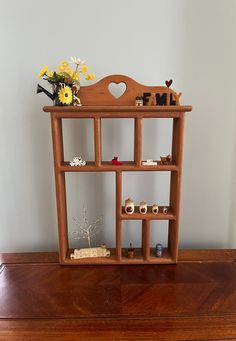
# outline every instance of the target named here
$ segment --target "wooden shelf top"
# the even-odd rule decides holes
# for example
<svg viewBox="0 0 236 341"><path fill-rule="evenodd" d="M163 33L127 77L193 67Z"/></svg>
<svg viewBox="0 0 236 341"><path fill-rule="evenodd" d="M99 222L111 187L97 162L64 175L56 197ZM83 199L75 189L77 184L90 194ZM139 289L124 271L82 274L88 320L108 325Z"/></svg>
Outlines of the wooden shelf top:
<svg viewBox="0 0 236 341"><path fill-rule="evenodd" d="M43 107L43 111L48 112L64 112L62 113L69 112L104 112L188 112L192 111L192 106L188 105L172 106L133 106L109 105L97 106L93 105L87 106L83 105L81 106L47 106Z"/></svg>
<svg viewBox="0 0 236 341"><path fill-rule="evenodd" d="M150 118L175 118L182 117L185 112L190 112L193 108L190 106L144 106L140 107L136 106L97 106L82 106L81 107L75 106L47 106L42 109L46 112L51 112L55 118L61 118L133 118L137 117Z"/></svg>
<svg viewBox="0 0 236 341"><path fill-rule="evenodd" d="M176 171L178 170L178 166L174 164L167 164L165 165L160 163L160 160L157 165L150 166L140 165L136 165L134 161L121 161L123 164L119 166L115 165L113 165L110 161L106 161L102 162L100 166L96 166L94 161L87 161L85 166L70 166L69 162L67 161L66 161L59 167L59 171L66 172L91 172L91 171L95 172L114 171L112 172L119 171Z"/></svg>

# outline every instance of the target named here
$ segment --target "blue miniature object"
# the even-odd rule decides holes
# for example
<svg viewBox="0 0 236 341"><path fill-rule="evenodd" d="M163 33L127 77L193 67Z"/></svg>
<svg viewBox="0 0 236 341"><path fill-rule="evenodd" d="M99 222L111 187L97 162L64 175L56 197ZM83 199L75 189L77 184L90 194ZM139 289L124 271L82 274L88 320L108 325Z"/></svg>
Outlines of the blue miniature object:
<svg viewBox="0 0 236 341"><path fill-rule="evenodd" d="M162 250L163 248L161 243L157 243L159 244L156 244L156 257L162 257Z"/></svg>

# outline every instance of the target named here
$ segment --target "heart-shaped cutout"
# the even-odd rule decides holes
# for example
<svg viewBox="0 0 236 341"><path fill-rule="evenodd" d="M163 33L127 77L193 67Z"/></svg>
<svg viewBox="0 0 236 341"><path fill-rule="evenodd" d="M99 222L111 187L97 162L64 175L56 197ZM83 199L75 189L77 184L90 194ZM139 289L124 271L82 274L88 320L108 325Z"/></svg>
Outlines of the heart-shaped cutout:
<svg viewBox="0 0 236 341"><path fill-rule="evenodd" d="M115 97L117 99L119 98L125 93L126 89L127 88L125 83L123 82L118 83L112 82L108 85L108 88L113 97Z"/></svg>
<svg viewBox="0 0 236 341"><path fill-rule="evenodd" d="M169 88L173 82L172 78L171 80L167 81L165 81L166 86Z"/></svg>

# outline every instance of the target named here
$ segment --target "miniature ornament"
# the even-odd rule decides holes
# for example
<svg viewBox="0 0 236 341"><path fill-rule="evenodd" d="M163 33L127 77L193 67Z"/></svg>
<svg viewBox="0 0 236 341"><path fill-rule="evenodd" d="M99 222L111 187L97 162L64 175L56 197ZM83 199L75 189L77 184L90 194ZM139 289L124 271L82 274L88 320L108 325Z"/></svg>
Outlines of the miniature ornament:
<svg viewBox="0 0 236 341"><path fill-rule="evenodd" d="M112 160L112 164L115 165L123 165L123 163L119 161L118 162L118 158L119 157L115 156L114 157Z"/></svg>
<svg viewBox="0 0 236 341"><path fill-rule="evenodd" d="M167 164L171 163L171 155L169 154L166 156L160 156L161 164Z"/></svg>
<svg viewBox="0 0 236 341"><path fill-rule="evenodd" d="M82 160L82 158L80 157L74 157L72 161L70 162L70 166L84 166L86 165L86 161Z"/></svg>
<svg viewBox="0 0 236 341"><path fill-rule="evenodd" d="M168 212L168 208L167 207L163 207L163 211L162 209L163 214L167 214Z"/></svg>
<svg viewBox="0 0 236 341"><path fill-rule="evenodd" d="M132 246L132 243L130 243L130 247L127 251L127 258L132 259L134 258L135 254L135 252Z"/></svg>
<svg viewBox="0 0 236 341"><path fill-rule="evenodd" d="M159 244L156 244L156 257L162 257L162 254L163 248L161 243L157 243Z"/></svg>
<svg viewBox="0 0 236 341"><path fill-rule="evenodd" d="M153 214L157 214L159 210L159 208L157 204L153 204L152 208L152 212Z"/></svg>
<svg viewBox="0 0 236 341"><path fill-rule="evenodd" d="M166 86L169 88L170 88L170 87L173 82L173 81L171 78L169 81L165 81Z"/></svg>
<svg viewBox="0 0 236 341"><path fill-rule="evenodd" d="M102 216L98 217L94 222L89 223L87 216L87 210L84 206L83 211L83 219L81 223L77 218L73 218L73 220L78 229L72 233L73 237L73 239L78 240L83 239L87 239L89 248L91 248L91 239L100 232L100 228L102 224L103 221Z"/></svg>
<svg viewBox="0 0 236 341"><path fill-rule="evenodd" d="M131 198L127 198L129 199L125 200L125 210L126 214L133 214L134 212L134 202Z"/></svg>
<svg viewBox="0 0 236 341"><path fill-rule="evenodd" d="M140 203L139 208L139 212L142 214L146 214L147 212L147 203L143 201L141 202Z"/></svg>
<svg viewBox="0 0 236 341"><path fill-rule="evenodd" d="M135 105L138 106L143 106L143 96L137 96L135 101Z"/></svg>
<svg viewBox="0 0 236 341"><path fill-rule="evenodd" d="M155 161L152 159L147 159L146 161L142 161L142 165L147 166L153 166L157 165L157 161Z"/></svg>
<svg viewBox="0 0 236 341"><path fill-rule="evenodd" d="M105 244L103 244L99 247L90 248L74 249L74 251L70 256L71 259L91 258L105 257L109 257L110 255L110 250L107 249Z"/></svg>

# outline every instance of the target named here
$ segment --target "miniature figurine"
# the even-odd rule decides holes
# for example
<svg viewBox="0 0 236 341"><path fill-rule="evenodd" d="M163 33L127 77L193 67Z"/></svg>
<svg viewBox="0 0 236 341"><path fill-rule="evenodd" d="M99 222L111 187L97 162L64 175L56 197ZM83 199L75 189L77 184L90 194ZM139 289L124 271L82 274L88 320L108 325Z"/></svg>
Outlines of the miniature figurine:
<svg viewBox="0 0 236 341"><path fill-rule="evenodd" d="M132 199L131 198L127 198L129 199L125 200L125 210L126 214L133 214L134 212L134 203Z"/></svg>
<svg viewBox="0 0 236 341"><path fill-rule="evenodd" d="M127 251L127 258L131 258L130 259L134 258L135 252L132 246L132 243L130 243L130 247Z"/></svg>
<svg viewBox="0 0 236 341"><path fill-rule="evenodd" d="M159 244L156 244L156 257L162 257L162 250L163 248L161 243L157 243Z"/></svg>
<svg viewBox="0 0 236 341"><path fill-rule="evenodd" d="M110 255L110 250L107 249L106 246L102 245L100 247L88 248L78 249L74 249L74 251L70 256L71 259L92 258L103 257L109 257Z"/></svg>
<svg viewBox="0 0 236 341"><path fill-rule="evenodd" d="M139 208L139 212L142 214L146 214L147 212L147 203L143 201L141 202L140 203Z"/></svg>
<svg viewBox="0 0 236 341"><path fill-rule="evenodd" d="M152 208L152 212L153 214L157 214L159 210L159 208L157 204L153 204Z"/></svg>
<svg viewBox="0 0 236 341"><path fill-rule="evenodd" d="M163 213L163 214L167 214L168 212L168 208L167 207L163 207L163 211L162 209Z"/></svg>
<svg viewBox="0 0 236 341"><path fill-rule="evenodd" d="M160 156L161 162L161 164L169 164L171 161L171 156L169 153L168 155L164 157L165 156Z"/></svg>
<svg viewBox="0 0 236 341"><path fill-rule="evenodd" d="M81 157L74 157L72 161L70 162L70 166L84 166L86 165L86 161L83 161Z"/></svg>
<svg viewBox="0 0 236 341"><path fill-rule="evenodd" d="M148 166L152 166L157 165L157 161L155 161L152 159L147 159L146 161L142 161L142 165Z"/></svg>
<svg viewBox="0 0 236 341"><path fill-rule="evenodd" d="M119 161L118 162L118 158L119 157L115 156L114 157L112 160L112 164L115 165L123 165L123 163Z"/></svg>
<svg viewBox="0 0 236 341"><path fill-rule="evenodd" d="M135 104L137 106L143 106L143 97L139 95L139 96L136 97Z"/></svg>

